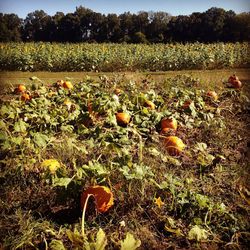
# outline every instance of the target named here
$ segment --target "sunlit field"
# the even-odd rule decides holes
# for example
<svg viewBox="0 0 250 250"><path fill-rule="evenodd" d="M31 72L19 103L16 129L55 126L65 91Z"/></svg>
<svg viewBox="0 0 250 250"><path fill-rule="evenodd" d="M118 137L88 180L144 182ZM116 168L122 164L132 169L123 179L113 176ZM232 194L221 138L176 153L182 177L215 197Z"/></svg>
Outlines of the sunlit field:
<svg viewBox="0 0 250 250"><path fill-rule="evenodd" d="M11 43L0 45L0 84L1 88L0 127L1 163L0 180L0 240L0 249L91 249L95 250L110 249L132 250L137 249L248 249L250 242L249 200L250 121L249 117L250 105L249 45L245 43L227 44L124 45L106 44L86 44Z"/></svg>

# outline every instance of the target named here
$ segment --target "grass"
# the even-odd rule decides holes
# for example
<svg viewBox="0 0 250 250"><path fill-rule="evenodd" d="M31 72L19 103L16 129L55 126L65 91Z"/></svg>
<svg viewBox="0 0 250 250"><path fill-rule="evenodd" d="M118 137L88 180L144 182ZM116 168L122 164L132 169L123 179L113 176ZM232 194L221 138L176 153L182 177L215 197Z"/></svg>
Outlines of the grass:
<svg viewBox="0 0 250 250"><path fill-rule="evenodd" d="M145 78L146 76L150 75L151 79L160 82L164 81L165 78L169 78L181 74L186 74L191 76L195 78L199 78L202 85L201 87L208 88L213 88L218 89L223 87L222 82L228 79L228 76L236 73L243 82L250 82L250 69L225 69L223 70L190 70L178 71L156 72L145 72L141 73L137 72L129 72L119 73L120 75L124 75L127 80L132 79L140 84L141 79ZM60 79L70 78L74 82L78 82L86 78L87 75L94 79L98 79L100 76L105 75L109 77L117 76L117 73L107 72L103 73L95 72L20 72L14 71L16 72L0 72L0 85L2 90L6 86L19 84L24 83L30 83L29 77L35 76L42 80L43 82L48 83L53 83Z"/></svg>
<svg viewBox="0 0 250 250"><path fill-rule="evenodd" d="M4 152L1 156L0 195L0 219L3 225L0 229L1 242L6 249L28 249L32 248L45 249L73 249L81 249L88 239L81 237L81 222L80 195L89 185L100 184L110 187L115 196L115 204L106 214L95 213L93 199L86 211L85 234L92 245L97 232L101 226L108 238L108 249L120 249L121 242L129 231L137 239L141 240L141 249L248 249L250 240L249 199L250 160L249 155L249 102L245 96L249 94L249 70L245 69L235 70L181 71L150 73L105 73L106 79L103 73L92 72L88 73L66 72L57 73L39 72L1 72L1 83L3 87L24 83L31 83L28 77L36 76L45 83L52 83L69 77L76 86L71 93L52 86L35 86L35 90L30 90L34 95L34 102L22 103L19 96L12 93L13 88L6 88L1 99L1 127L5 130L0 134ZM176 117L179 125L176 134L188 146L179 157L170 157L162 146L159 125L160 118L171 115ZM111 99L115 85L125 92L119 96L120 100L133 114L133 121L126 128L115 125L113 119L117 104ZM53 175L41 169L40 165L43 159L56 158L64 167ZM222 83L234 72L244 84L241 90L226 89ZM204 89L215 89L219 95L219 102L205 102ZM143 93L157 105L157 110L147 110L140 101ZM194 99L196 106L194 114L181 108L183 100ZM63 104L66 98L73 102L72 109L67 109ZM93 114L88 109L88 97L93 103ZM82 124L85 117L90 118L90 123ZM160 197L163 203L156 203L154 199ZM65 184L70 178L71 181L66 190ZM75 84L84 79L84 84ZM86 75L90 76L92 80L86 80ZM171 91L170 86L178 88Z"/></svg>

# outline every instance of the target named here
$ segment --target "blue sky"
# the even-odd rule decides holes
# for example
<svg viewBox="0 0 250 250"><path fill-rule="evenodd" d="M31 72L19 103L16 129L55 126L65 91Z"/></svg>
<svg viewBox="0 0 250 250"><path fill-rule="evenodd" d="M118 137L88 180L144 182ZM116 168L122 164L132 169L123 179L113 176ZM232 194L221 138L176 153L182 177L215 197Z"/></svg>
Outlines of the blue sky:
<svg viewBox="0 0 250 250"><path fill-rule="evenodd" d="M233 10L237 13L250 11L250 0L0 0L0 12L5 13L16 13L20 17L24 18L27 14L36 10L43 10L50 15L54 15L58 10L65 13L74 12L76 7L81 5L83 6L104 14L111 13L115 13L119 14L128 11L135 13L141 10L148 11L164 11L174 15L187 15L193 12L202 12L212 7L218 7L223 8L226 10Z"/></svg>

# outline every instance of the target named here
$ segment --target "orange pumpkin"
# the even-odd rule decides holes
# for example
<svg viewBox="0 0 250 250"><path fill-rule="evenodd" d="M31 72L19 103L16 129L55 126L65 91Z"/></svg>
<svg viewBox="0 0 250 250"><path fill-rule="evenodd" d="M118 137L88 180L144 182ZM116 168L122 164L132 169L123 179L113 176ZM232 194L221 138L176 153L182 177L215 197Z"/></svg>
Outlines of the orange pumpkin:
<svg viewBox="0 0 250 250"><path fill-rule="evenodd" d="M73 85L70 81L66 81L63 83L63 87L66 89L73 89Z"/></svg>
<svg viewBox="0 0 250 250"><path fill-rule="evenodd" d="M21 100L28 102L27 101L31 100L31 97L28 93L24 92L21 96Z"/></svg>
<svg viewBox="0 0 250 250"><path fill-rule="evenodd" d="M118 88L117 87L114 91L115 94L118 95L122 93L122 90Z"/></svg>
<svg viewBox="0 0 250 250"><path fill-rule="evenodd" d="M16 89L15 87L15 93L22 93L26 91L26 89L25 85L21 84L20 83Z"/></svg>
<svg viewBox="0 0 250 250"><path fill-rule="evenodd" d="M164 144L166 148L168 153L172 156L174 156L178 155L182 152L185 147L185 145L181 139L176 136L169 136L164 139Z"/></svg>
<svg viewBox="0 0 250 250"><path fill-rule="evenodd" d="M170 134L171 131L175 131L170 128L163 128L160 133L162 136L166 136Z"/></svg>
<svg viewBox="0 0 250 250"><path fill-rule="evenodd" d="M232 75L228 78L228 82L231 83L233 83L235 81L239 81L239 78L234 74Z"/></svg>
<svg viewBox="0 0 250 250"><path fill-rule="evenodd" d="M192 100L186 100L183 105L182 108L184 109L188 109L190 106L192 102Z"/></svg>
<svg viewBox="0 0 250 250"><path fill-rule="evenodd" d="M177 128L177 120L174 118L163 118L161 121L161 128L162 130L166 128L176 130Z"/></svg>
<svg viewBox="0 0 250 250"><path fill-rule="evenodd" d="M113 194L109 188L104 186L95 185L95 186L88 187L82 194L81 197L81 206L83 209L88 196L93 196L95 200L95 203L97 211L103 213L109 210L114 204Z"/></svg>
<svg viewBox="0 0 250 250"><path fill-rule="evenodd" d="M232 88L241 88L242 86L242 85L241 81L237 80L236 80L232 82L231 81Z"/></svg>
<svg viewBox="0 0 250 250"><path fill-rule="evenodd" d="M125 126L129 123L130 119L130 115L127 113L122 112L118 112L116 115L116 118L118 125L123 126Z"/></svg>
<svg viewBox="0 0 250 250"><path fill-rule="evenodd" d="M144 102L144 106L150 109L154 110L155 108L155 104L151 101L147 100Z"/></svg>
<svg viewBox="0 0 250 250"><path fill-rule="evenodd" d="M64 83L64 81L62 80L58 80L56 83L57 87L62 87Z"/></svg>
<svg viewBox="0 0 250 250"><path fill-rule="evenodd" d="M206 95L213 100L216 101L218 100L218 96L216 92L214 91L208 91Z"/></svg>

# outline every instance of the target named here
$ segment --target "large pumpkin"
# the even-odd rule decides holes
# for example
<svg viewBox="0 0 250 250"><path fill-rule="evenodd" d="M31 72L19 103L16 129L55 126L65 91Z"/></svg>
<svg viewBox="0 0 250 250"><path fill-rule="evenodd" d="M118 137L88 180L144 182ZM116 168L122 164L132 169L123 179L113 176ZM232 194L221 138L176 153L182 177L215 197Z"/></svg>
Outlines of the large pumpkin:
<svg viewBox="0 0 250 250"><path fill-rule="evenodd" d="M105 186L104 186L94 185L96 186L91 186L89 187L82 193L81 198L81 206L83 209L88 196L93 196L95 200L95 203L97 211L103 213L109 210L114 204L113 194L109 188Z"/></svg>
<svg viewBox="0 0 250 250"><path fill-rule="evenodd" d="M165 146L167 151L171 156L175 156L180 154L183 150L185 147L185 145L181 139L176 136L169 136L164 139L164 146Z"/></svg>

